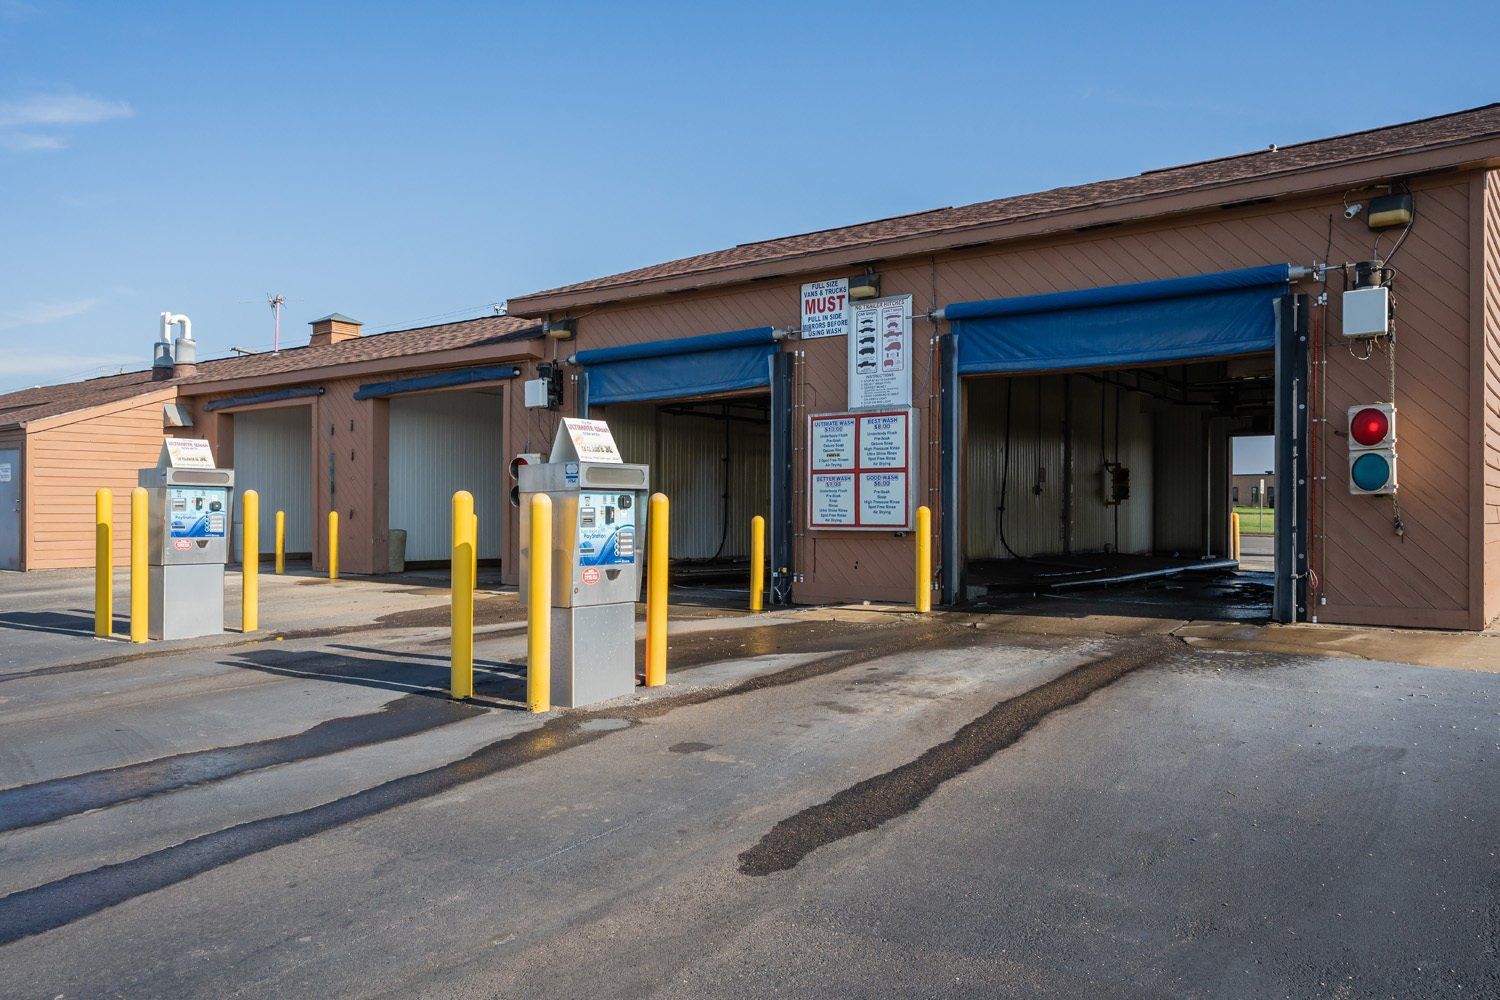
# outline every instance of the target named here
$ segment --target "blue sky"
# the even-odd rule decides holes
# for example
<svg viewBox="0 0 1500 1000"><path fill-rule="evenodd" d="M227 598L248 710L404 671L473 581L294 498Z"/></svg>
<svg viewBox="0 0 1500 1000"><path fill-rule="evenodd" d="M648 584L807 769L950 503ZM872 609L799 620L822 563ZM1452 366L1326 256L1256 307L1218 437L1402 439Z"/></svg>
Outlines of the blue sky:
<svg viewBox="0 0 1500 1000"><path fill-rule="evenodd" d="M178 3L0 0L0 391L146 365L160 310L190 314L204 356L270 345L269 291L285 294L284 343L305 342L309 319L341 310L377 331L479 314L508 296L755 239L1075 183L1461 109L1500 98L1492 46L1500 31L1500 4L1372 5L1301 12L1247 5L761 3L747 8L718 4Z"/></svg>

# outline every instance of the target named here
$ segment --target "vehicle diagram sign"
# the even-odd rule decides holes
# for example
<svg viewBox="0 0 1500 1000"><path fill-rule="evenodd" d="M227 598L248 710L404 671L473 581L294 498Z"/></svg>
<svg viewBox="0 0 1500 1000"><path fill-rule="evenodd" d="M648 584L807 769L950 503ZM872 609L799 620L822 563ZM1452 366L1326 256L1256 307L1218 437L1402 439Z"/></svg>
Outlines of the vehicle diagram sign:
<svg viewBox="0 0 1500 1000"><path fill-rule="evenodd" d="M884 411L817 414L809 417L809 528L816 530L869 530L902 531L911 529L915 510L916 472L912 457L916 454L916 411L908 407Z"/></svg>
<svg viewBox="0 0 1500 1000"><path fill-rule="evenodd" d="M851 410L873 409L910 406L912 398L911 320L912 316L912 298L909 294L880 298L856 304L852 310L852 331L849 337L848 403Z"/></svg>
<svg viewBox="0 0 1500 1000"><path fill-rule="evenodd" d="M800 338L807 339L848 335L850 322L850 302L848 294L848 278L839 278L801 285L801 307Z"/></svg>

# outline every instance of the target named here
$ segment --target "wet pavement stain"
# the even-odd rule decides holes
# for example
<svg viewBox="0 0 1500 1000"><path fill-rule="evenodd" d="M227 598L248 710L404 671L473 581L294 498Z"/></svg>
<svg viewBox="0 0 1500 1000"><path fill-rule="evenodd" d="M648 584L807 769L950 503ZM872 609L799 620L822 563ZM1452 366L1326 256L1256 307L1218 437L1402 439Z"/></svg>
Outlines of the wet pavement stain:
<svg viewBox="0 0 1500 1000"><path fill-rule="evenodd" d="M714 745L695 741L684 741L672 745L668 747L668 751L680 754L686 754L702 752L713 749Z"/></svg>
<svg viewBox="0 0 1500 1000"><path fill-rule="evenodd" d="M365 745L406 737L483 713L483 709L424 694L412 694L395 699L375 712L327 720L297 734L239 745L189 752L129 765L0 790L0 833L51 822L71 815L223 779L261 769L322 756Z"/></svg>
<svg viewBox="0 0 1500 1000"><path fill-rule="evenodd" d="M0 946L55 929L142 895L171 886L217 867L436 795L474 781L606 738L623 728L585 729L591 719L610 718L627 720L629 727L684 707L793 684L915 647L936 648L973 644L975 638L970 630L939 626L912 626L898 631L881 644L849 650L719 688L706 688L631 705L553 716L538 727L489 744L460 760L396 779L305 810L243 823L123 862L100 867L0 897Z"/></svg>
<svg viewBox="0 0 1500 1000"><path fill-rule="evenodd" d="M1001 701L980 717L963 726L952 738L931 748L910 762L842 790L831 798L779 822L756 845L739 855L739 871L755 877L791 870L816 849L879 826L918 807L945 782L986 761L1014 743L1054 711L1073 705L1141 667L1163 663L1177 648L1175 640L1161 637L1144 637L1133 641L1130 650L1096 659L1023 694Z"/></svg>

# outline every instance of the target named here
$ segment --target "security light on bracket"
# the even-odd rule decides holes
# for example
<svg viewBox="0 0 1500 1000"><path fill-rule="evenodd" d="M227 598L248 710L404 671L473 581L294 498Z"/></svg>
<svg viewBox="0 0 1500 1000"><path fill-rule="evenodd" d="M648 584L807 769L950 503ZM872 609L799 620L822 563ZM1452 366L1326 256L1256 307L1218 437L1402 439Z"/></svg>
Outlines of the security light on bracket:
<svg viewBox="0 0 1500 1000"><path fill-rule="evenodd" d="M549 338L560 341L572 340L576 335L576 320L569 319L546 321L543 328L545 333Z"/></svg>
<svg viewBox="0 0 1500 1000"><path fill-rule="evenodd" d="M881 295L881 282L880 275L875 272L873 268L867 267L863 275L849 280L849 298L854 301L866 300L876 298Z"/></svg>

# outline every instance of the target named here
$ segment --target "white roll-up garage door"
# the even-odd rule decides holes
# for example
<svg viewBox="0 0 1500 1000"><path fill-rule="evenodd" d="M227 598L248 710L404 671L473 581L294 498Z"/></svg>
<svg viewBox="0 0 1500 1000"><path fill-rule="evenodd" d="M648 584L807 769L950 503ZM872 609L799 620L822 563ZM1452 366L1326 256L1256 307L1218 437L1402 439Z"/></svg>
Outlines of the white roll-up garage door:
<svg viewBox="0 0 1500 1000"><path fill-rule="evenodd" d="M465 391L396 396L390 399L389 528L407 531L407 561L442 561L451 558L451 496L464 488L472 492L479 521L479 558L498 559L501 553L500 524L506 462L502 436L503 397L499 392Z"/></svg>
<svg viewBox="0 0 1500 1000"><path fill-rule="evenodd" d="M233 458L237 492L253 488L260 495L260 549L263 554L274 553L274 517L277 510L285 511L285 551L289 554L307 554L312 550L312 513L313 497L312 474L311 406L295 406L237 413L233 419ZM240 530L234 535L235 559L240 557ZM236 522L240 520L241 510L238 503L235 508Z"/></svg>

